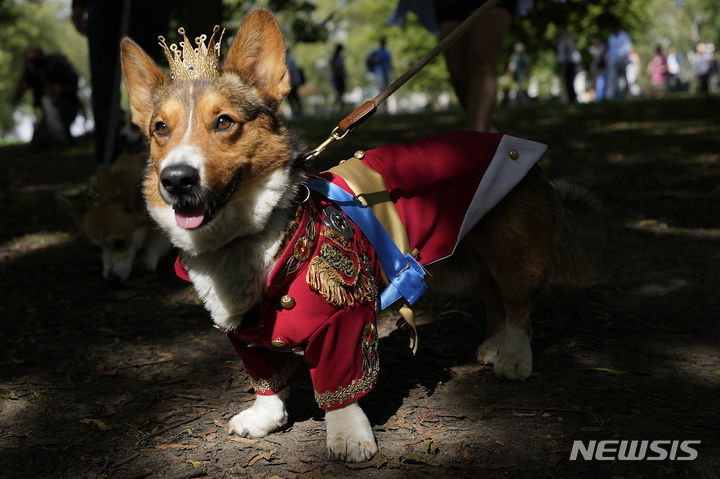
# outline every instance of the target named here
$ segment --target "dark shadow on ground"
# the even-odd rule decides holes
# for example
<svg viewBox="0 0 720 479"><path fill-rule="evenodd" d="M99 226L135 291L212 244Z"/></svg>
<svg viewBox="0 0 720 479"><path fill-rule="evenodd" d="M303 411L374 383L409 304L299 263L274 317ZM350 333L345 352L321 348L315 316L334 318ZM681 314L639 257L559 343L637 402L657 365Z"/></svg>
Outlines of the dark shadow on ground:
<svg viewBox="0 0 720 479"><path fill-rule="evenodd" d="M79 185L93 172L89 145L57 154L63 161L19 147L0 150L0 160L9 174L1 180L0 225L0 351L0 462L8 477L273 477L412 477L425 474L435 477L717 477L720 473L718 438L720 408L716 399L720 381L720 331L717 326L720 276L719 230L720 138L716 121L717 99L574 106L557 105L498 110L498 128L551 144L543 166L548 175L569 177L589 187L607 207L608 239L600 283L590 288L552 291L539 302L534 315L534 374L524 383L497 380L489 367L475 364L474 355L485 328L480 300L428 295L419 306L421 350L413 358L404 335L396 331L380 339L381 375L376 390L361 402L370 417L382 451L378 458L355 469L327 460L324 429L306 372L298 375L289 404L291 422L282 432L257 441L229 439L223 428L234 414L251 404L250 382L227 339L211 327L209 318L187 285L173 276L170 257L159 274L136 274L124 288L112 289L101 280L98 258L53 204L55 193ZM574 439L701 439L697 461L571 462L568 453ZM350 156L354 150L402 139L411 140L460 123L455 115L379 117L366 124L322 161ZM309 139L324 139L332 126L329 121L298 123Z"/></svg>

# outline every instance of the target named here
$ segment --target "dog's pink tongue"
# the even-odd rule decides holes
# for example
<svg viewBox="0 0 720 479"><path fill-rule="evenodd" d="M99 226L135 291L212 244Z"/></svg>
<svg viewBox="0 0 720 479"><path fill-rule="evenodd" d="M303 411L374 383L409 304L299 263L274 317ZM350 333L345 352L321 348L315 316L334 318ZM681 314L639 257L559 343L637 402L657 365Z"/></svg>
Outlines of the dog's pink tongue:
<svg viewBox="0 0 720 479"><path fill-rule="evenodd" d="M194 229L198 227L203 223L204 219L204 214L186 214L175 211L175 216L176 222L181 228L188 229Z"/></svg>

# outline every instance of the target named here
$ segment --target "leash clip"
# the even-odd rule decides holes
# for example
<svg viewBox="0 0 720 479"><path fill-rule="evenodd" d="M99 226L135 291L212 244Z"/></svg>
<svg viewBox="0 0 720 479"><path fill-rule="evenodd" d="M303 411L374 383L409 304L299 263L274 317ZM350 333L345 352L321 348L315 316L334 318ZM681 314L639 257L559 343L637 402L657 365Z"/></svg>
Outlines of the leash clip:
<svg viewBox="0 0 720 479"><path fill-rule="evenodd" d="M340 134L340 127L336 126L331 133L329 137L303 158L305 162L309 161L315 158L327 148L333 141L337 141L341 140L348 134L350 130L346 130Z"/></svg>

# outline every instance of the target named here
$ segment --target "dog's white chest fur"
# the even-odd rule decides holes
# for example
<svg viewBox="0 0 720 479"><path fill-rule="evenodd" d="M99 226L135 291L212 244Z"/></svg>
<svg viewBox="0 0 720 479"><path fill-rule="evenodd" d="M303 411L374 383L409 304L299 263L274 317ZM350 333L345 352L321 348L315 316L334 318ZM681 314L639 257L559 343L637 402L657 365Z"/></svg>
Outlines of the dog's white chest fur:
<svg viewBox="0 0 720 479"><path fill-rule="evenodd" d="M265 293L266 282L275 261L275 257L281 245L282 236L273 231L236 242L218 250L182 259L193 285L215 323L224 329L232 329L239 325L245 313L262 300Z"/></svg>

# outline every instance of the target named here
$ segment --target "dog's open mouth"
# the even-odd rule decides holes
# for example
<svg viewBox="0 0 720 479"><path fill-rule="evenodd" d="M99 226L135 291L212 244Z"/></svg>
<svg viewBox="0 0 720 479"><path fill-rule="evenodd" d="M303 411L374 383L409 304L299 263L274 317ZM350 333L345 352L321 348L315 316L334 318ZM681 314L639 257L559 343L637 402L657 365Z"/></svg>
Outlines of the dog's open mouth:
<svg viewBox="0 0 720 479"><path fill-rule="evenodd" d="M162 197L173 209L176 223L179 227L188 230L196 229L206 225L213 220L220 210L230 199L235 192L241 177L242 171L238 171L219 195L214 195L210 189L201 187L199 180L182 182L183 178L191 176L185 171L181 171L185 176L176 174L174 179L172 173L166 175L167 181L159 182L159 190Z"/></svg>
<svg viewBox="0 0 720 479"><path fill-rule="evenodd" d="M206 209L203 205L199 207L189 208L176 208L174 209L176 224L183 229L194 229L200 227L204 222L206 218Z"/></svg>

